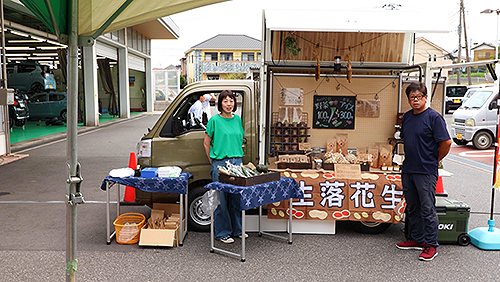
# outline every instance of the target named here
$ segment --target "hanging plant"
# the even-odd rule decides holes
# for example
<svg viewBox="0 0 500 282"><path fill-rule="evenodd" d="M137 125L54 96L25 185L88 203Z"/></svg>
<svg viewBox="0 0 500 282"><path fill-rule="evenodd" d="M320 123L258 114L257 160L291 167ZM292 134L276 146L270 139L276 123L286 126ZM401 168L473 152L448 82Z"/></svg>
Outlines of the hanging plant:
<svg viewBox="0 0 500 282"><path fill-rule="evenodd" d="M285 47L287 51L296 57L301 50L301 48L298 48L296 39L292 37L287 37L285 40Z"/></svg>

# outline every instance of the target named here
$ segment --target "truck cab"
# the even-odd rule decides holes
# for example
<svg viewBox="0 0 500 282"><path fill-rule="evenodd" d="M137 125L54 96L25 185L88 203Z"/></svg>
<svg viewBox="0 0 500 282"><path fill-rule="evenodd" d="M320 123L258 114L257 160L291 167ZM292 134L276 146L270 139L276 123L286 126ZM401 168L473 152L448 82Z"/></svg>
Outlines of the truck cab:
<svg viewBox="0 0 500 282"><path fill-rule="evenodd" d="M453 141L458 145L465 145L469 142L472 141L474 148L483 150L490 148L494 142L496 127L498 119L497 98L498 100L498 87L488 86L489 87L479 88L458 110L453 113L451 128Z"/></svg>
<svg viewBox="0 0 500 282"><path fill-rule="evenodd" d="M197 100L200 94L213 93L217 98L221 91L228 89L233 91L237 98L237 110L235 114L239 115L242 119L244 131L244 152L243 163L249 162L258 163L257 135L258 125L258 101L257 97L258 83L250 80L221 80L219 81L207 81L191 84L184 89L169 106L153 127L142 139L138 145L138 164L143 167L177 166L193 175L188 184L188 200L189 204L188 211L188 225L190 230L207 231L209 226L209 215L203 213L201 209L202 197L206 190L204 186L211 181L210 170L210 164L204 149L203 142L205 135L205 125L210 116L218 114L217 103L206 110L207 118L200 122L192 116L188 115L188 110ZM178 194L150 193L136 189L136 203L151 206L153 202L177 201Z"/></svg>

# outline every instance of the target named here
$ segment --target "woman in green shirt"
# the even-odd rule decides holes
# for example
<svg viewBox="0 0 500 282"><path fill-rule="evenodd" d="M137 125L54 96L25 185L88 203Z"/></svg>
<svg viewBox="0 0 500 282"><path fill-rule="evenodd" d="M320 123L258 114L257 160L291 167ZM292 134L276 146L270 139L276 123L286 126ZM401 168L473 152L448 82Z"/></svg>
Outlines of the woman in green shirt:
<svg viewBox="0 0 500 282"><path fill-rule="evenodd" d="M224 90L219 94L218 101L218 109L220 113L211 117L207 124L204 145L207 156L211 163L211 173L212 181L218 181L219 172L217 166L226 166L227 161L235 165L242 164L243 151L242 147L244 131L242 125L242 119L237 115L233 114L236 110L236 95L230 90ZM240 195L219 191L218 190L220 203L214 213L214 226L215 238L225 243L233 243L234 239L230 236L242 236L241 224Z"/></svg>

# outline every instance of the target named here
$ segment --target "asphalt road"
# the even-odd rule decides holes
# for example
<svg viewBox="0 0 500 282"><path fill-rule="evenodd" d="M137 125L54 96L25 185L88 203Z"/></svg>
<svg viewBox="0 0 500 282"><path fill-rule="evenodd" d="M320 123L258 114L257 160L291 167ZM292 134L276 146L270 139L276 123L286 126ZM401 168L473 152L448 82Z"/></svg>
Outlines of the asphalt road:
<svg viewBox="0 0 500 282"><path fill-rule="evenodd" d="M87 203L78 206L78 268L76 275L78 281L499 281L499 251L484 251L473 246L443 245L439 247L439 255L431 262L418 261L419 251L405 251L396 249L395 244L403 239L402 224L392 225L386 232L376 235L357 234L346 222L338 222L335 235L308 235L294 234L293 244L251 233L247 241L246 262L242 263L239 259L219 253L210 253L209 233L189 232L182 248L146 248L133 245L106 244L105 211L105 192L98 187L111 169L128 166L129 152L134 151L137 141L158 118L159 114L143 114L128 120L121 120L90 130L81 129L78 139L78 155L84 179L82 191ZM25 158L0 167L0 281L61 281L65 280L66 230L65 181L67 177L66 158L66 142L62 140L46 140L44 144L13 148L14 153L30 154ZM444 185L451 199L461 200L470 205L472 210L469 222L469 230L486 226L490 209L492 175L491 166L458 156L453 155L444 160L444 168L454 176L444 178ZM149 216L148 207L122 206L122 212L137 211ZM239 244L232 244L231 248L238 250ZM497 196L496 211L500 209Z"/></svg>

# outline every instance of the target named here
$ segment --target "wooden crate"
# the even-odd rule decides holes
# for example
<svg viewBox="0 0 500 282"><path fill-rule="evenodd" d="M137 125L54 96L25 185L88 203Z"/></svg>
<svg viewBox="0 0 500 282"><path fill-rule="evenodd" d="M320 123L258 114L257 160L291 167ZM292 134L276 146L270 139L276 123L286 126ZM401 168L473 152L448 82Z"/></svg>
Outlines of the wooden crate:
<svg viewBox="0 0 500 282"><path fill-rule="evenodd" d="M271 172L261 174L257 176L245 178L242 177L232 176L224 174L219 174L219 182L230 184L238 186L243 186L245 187L268 182L276 181L280 180L280 174L279 172L269 171Z"/></svg>

